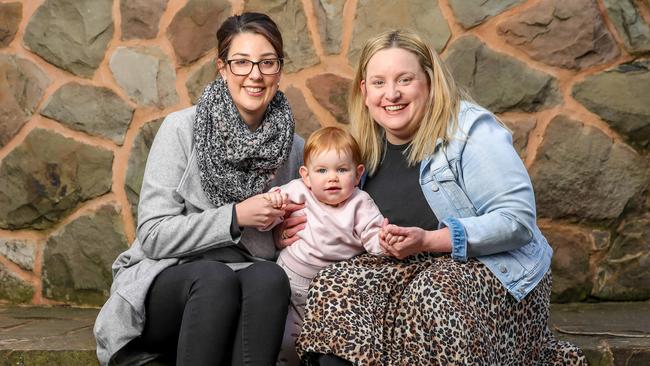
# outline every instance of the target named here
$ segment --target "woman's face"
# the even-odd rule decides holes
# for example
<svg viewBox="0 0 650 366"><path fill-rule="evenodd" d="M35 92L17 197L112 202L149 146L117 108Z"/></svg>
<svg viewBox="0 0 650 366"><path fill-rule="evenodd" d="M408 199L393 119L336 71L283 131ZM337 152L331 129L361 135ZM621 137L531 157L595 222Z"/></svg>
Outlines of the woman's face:
<svg viewBox="0 0 650 366"><path fill-rule="evenodd" d="M429 92L429 87L426 75L422 69L415 54L400 48L389 48L377 52L370 59L367 65L365 78L360 85L370 116L385 130L388 141L393 144L403 144L411 141L418 127L427 105Z"/></svg>
<svg viewBox="0 0 650 366"><path fill-rule="evenodd" d="M221 75L226 82L235 105L244 120L251 130L255 130L259 125L269 104L277 92L280 79L280 73L269 75L262 74L259 67L261 64L253 65L252 70L246 75L237 75L232 72L231 67L219 58L217 62ZM252 33L240 33L234 37L230 45L227 60L246 60L257 62L264 60L276 60L279 56L269 41L263 35ZM236 68L235 64L231 65Z"/></svg>

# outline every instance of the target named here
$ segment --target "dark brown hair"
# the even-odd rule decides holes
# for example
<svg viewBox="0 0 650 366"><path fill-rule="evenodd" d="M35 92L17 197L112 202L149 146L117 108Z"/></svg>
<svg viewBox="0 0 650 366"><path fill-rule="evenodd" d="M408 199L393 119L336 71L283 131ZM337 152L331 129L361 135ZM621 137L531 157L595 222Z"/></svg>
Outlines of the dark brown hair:
<svg viewBox="0 0 650 366"><path fill-rule="evenodd" d="M283 42L281 34L275 22L265 14L252 12L246 12L239 15L232 16L226 19L217 31L218 49L218 57L222 60L226 62L230 45L234 37L241 33L253 33L261 35L265 37L273 47L279 58L284 58L283 46Z"/></svg>

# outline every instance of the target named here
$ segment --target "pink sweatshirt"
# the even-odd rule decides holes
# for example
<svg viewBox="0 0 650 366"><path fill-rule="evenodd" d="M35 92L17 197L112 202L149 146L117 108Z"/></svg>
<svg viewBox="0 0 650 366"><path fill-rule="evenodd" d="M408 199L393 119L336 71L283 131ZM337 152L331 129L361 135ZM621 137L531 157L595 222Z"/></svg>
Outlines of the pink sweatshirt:
<svg viewBox="0 0 650 366"><path fill-rule="evenodd" d="M305 203L305 209L294 212L292 216L307 215L307 221L306 228L298 233L299 239L280 253L281 260L293 271L307 278L313 278L318 271L333 263L348 259L359 254L366 252L377 255L384 255L379 243L379 234L383 220L382 215L372 199L366 192L356 188L350 198L335 207L330 206L317 200L310 190L301 179L295 179L280 187L281 191L288 194L290 200L297 203Z"/></svg>

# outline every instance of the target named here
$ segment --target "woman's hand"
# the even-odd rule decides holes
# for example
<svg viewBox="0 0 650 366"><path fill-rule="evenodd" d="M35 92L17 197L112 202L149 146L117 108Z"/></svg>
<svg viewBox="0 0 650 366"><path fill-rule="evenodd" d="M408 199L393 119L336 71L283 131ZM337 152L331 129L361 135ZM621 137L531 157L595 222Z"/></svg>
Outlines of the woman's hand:
<svg viewBox="0 0 650 366"><path fill-rule="evenodd" d="M388 218L384 218L381 227L382 229L379 234L380 238L380 244L381 246L383 241L383 246L392 246L397 243L402 241L406 238L401 235L395 235L392 233L386 231L385 229L389 224Z"/></svg>
<svg viewBox="0 0 650 366"><path fill-rule="evenodd" d="M305 228L306 224L306 216L289 216L294 212L304 208L304 204L298 204L291 202L284 208L286 212L284 221L278 225L273 230L273 235L275 244L278 249L282 249L289 246L299 239L297 233Z"/></svg>
<svg viewBox="0 0 650 366"><path fill-rule="evenodd" d="M273 208L280 209L284 210L289 203L288 194L284 193L277 189L278 190L273 190L263 194L263 196L266 200L271 202Z"/></svg>
<svg viewBox="0 0 650 366"><path fill-rule="evenodd" d="M418 227L402 227L390 224L383 227L380 233L380 244L386 253L400 259L422 252L451 252L451 238L448 228L431 231L424 230Z"/></svg>
<svg viewBox="0 0 650 366"><path fill-rule="evenodd" d="M258 194L247 199L235 205L235 210L237 217L237 223L242 227L252 227L262 229L269 227L277 218L284 216L286 212L285 209L275 208L273 200L268 199L267 194Z"/></svg>

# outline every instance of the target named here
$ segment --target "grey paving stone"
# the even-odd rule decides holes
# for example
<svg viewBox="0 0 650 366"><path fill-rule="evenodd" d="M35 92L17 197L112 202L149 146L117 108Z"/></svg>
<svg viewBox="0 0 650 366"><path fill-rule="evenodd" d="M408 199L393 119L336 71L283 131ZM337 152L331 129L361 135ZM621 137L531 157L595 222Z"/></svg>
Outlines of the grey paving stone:
<svg viewBox="0 0 650 366"><path fill-rule="evenodd" d="M621 365L630 366L646 366L650 364L650 302L625 302L552 304L551 309L550 327L559 339L569 341L580 347L588 358L590 366L601 366Z"/></svg>
<svg viewBox="0 0 650 366"><path fill-rule="evenodd" d="M23 307L0 305L0 366L19 365L28 365L32 366L51 365L81 366L98 365L95 355L95 343L92 333L92 327L99 309L64 307ZM611 366L616 365L639 366L649 364L650 356L650 302L613 302L609 303L584 303L552 304L550 325L559 339L571 341L580 346L588 357L591 365ZM161 362L152 362L149 366L163 366Z"/></svg>

